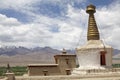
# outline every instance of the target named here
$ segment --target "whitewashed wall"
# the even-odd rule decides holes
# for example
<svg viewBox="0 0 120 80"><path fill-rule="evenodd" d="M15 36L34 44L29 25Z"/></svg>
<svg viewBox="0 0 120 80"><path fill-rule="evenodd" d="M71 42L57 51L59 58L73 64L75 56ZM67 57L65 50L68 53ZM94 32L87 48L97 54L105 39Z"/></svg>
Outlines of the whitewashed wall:
<svg viewBox="0 0 120 80"><path fill-rule="evenodd" d="M112 61L113 49L111 48L107 48L106 59L106 67L112 67Z"/></svg>
<svg viewBox="0 0 120 80"><path fill-rule="evenodd" d="M104 67L111 67L112 65L112 47L108 46L105 46L106 52L107 50L106 57L106 66L101 66L100 63L100 51L102 51L104 47L102 41L100 40L96 41L98 40L94 41L90 41L86 43L88 44L78 49L77 50L77 54L76 52L77 56L80 70L81 69L104 69Z"/></svg>
<svg viewBox="0 0 120 80"><path fill-rule="evenodd" d="M100 50L102 49L99 49L95 50L97 49L92 49L88 50L88 49L82 51L82 50L77 52L78 61L79 65L79 68L84 69L99 69L100 67L100 69L104 67L111 67L112 63L112 49L110 48L108 48L107 51L106 55L105 53L106 57L106 66L101 66L100 63Z"/></svg>
<svg viewBox="0 0 120 80"><path fill-rule="evenodd" d="M100 54L98 54L99 52L97 49L96 51L91 49L91 50L78 51L77 55L79 64L79 68L87 69L91 68L89 69L94 68L99 68L100 66L100 56L99 58Z"/></svg>

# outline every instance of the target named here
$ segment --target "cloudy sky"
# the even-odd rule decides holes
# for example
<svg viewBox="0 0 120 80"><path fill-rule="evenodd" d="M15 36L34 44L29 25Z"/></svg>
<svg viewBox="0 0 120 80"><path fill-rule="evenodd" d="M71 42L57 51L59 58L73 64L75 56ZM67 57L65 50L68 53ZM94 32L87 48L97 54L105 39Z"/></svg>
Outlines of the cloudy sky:
<svg viewBox="0 0 120 80"><path fill-rule="evenodd" d="M85 44L86 40L86 36L88 16L85 11L87 5L89 4L93 4L95 5L97 9L95 14L97 25L99 29L101 37L101 38L105 43L110 45L114 47L115 48L120 49L120 0L0 0L0 45L3 46L18 46L33 47L42 46L40 47L49 46L53 48L60 49L64 48L71 49L72 49L82 45Z"/></svg>

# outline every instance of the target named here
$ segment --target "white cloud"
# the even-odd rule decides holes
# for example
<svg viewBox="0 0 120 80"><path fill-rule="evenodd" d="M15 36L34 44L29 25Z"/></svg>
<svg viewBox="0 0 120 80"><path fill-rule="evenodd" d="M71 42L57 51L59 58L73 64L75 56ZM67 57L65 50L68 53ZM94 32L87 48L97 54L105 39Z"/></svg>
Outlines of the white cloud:
<svg viewBox="0 0 120 80"><path fill-rule="evenodd" d="M8 10L6 9L14 10L18 12L26 14L33 17L37 17L35 16L40 14L35 14L35 12L39 12L39 8L40 10L41 8L39 5L42 3L48 3L49 6L49 4L60 5L60 7L63 7L63 5L65 9L66 5L67 4L71 4L72 6L72 3L76 2L77 3L81 3L87 1L85 0L63 0L65 1L61 0L11 0L13 1L9 0L0 0L1 6L0 4L0 9L4 9Z"/></svg>
<svg viewBox="0 0 120 80"><path fill-rule="evenodd" d="M11 0L13 1L9 0L0 0L1 6L0 4L0 8L5 9L17 9L15 10L24 9L27 7L29 7L26 9L31 9L32 8L32 4L36 3L38 0ZM39 0L39 1L40 1L41 0Z"/></svg>
<svg viewBox="0 0 120 80"><path fill-rule="evenodd" d="M19 23L17 19L13 18L7 18L7 16L0 14L0 25L7 26L14 26L22 24L20 22Z"/></svg>
<svg viewBox="0 0 120 80"><path fill-rule="evenodd" d="M120 14L119 16L120 10L119 9L120 5L120 1L116 1L118 2L115 2L110 5L106 7L103 7L99 9L98 10L96 14L96 18L98 23L98 27L100 28L101 36L101 38L105 40L105 44L106 43L113 46L115 48L116 48L120 49L120 46L118 45L120 40L119 34L120 30L120 25L119 27L120 23L119 21L120 19Z"/></svg>
<svg viewBox="0 0 120 80"><path fill-rule="evenodd" d="M40 15L38 16L37 14L37 17L35 21L33 23L25 24L20 23L17 19L12 18L12 19L1 14L1 16L5 16L3 18L3 20L6 19L11 22L12 21L16 23L16 24L19 23L21 24L17 25L11 25L11 27L7 27L7 25L3 25L1 22L1 26L0 28L2 29L1 36L7 36L5 37L0 37L2 38L1 40L1 44L4 45L15 45L31 47L32 46L50 46L56 48L64 48L62 47L69 48L75 48L76 46L76 42L77 44L78 40L77 38L79 37L81 30L79 26L75 24L77 20L71 20L74 19L69 17L71 16L68 16L68 19L51 18L44 16ZM55 33L50 31L52 24L54 27L54 23L55 25L56 23L59 30L59 32ZM8 22L5 23L7 24L10 22L6 23ZM7 39L6 41L4 40ZM78 16L79 18L79 15ZM17 27L14 27L15 26ZM7 37L8 36L10 37Z"/></svg>
<svg viewBox="0 0 120 80"><path fill-rule="evenodd" d="M52 18L45 16L36 14L31 11L32 9L33 11L34 7L32 7L33 2L37 2L37 0L35 1L31 0L24 2L26 0L18 0L18 2L15 0L14 0L15 2L14 3L10 2L12 0L7 0L7 2L11 3L11 5L7 3L4 2L4 0L1 0L0 3L2 2L4 6L1 5L0 7L3 8L9 8L10 5L13 9L14 6L15 10L17 5L22 5L17 7L24 10L22 11L28 14L35 16L33 22L31 23L24 24L20 22L15 18L10 18L2 14L0 14L0 36L1 44L4 45L9 45L24 46L28 47L43 46L50 46L54 48L60 48L58 49L65 48L74 48L78 46L78 42L79 42L79 46L83 44L86 40L87 23L88 19L88 14L86 14L85 10L81 9L77 9L75 8L70 4L67 5L67 12L64 18L62 17ZM120 2L118 3L119 2L109 5L109 7L102 7L98 9L95 15L97 23L101 33L101 39L105 39L105 43L109 44L116 48L119 48L120 50L120 46L118 45L120 40L119 35L120 30L119 25L120 25L119 21L120 17L119 15L120 9L119 11L120 4L119 6ZM54 26L58 28L58 31L56 32L50 30L53 28L54 28ZM57 0L59 1L61 0ZM27 11L28 9L28 13ZM80 43L79 41L80 39Z"/></svg>

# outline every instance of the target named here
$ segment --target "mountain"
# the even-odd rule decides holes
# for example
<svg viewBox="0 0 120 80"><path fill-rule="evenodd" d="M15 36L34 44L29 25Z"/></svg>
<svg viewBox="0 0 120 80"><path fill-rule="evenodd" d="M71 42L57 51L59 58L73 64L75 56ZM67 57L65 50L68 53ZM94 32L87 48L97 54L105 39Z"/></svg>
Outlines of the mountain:
<svg viewBox="0 0 120 80"><path fill-rule="evenodd" d="M4 55L2 54L6 55L11 56L18 54L26 54L31 52L31 50L27 48L23 47L19 46L21 47L9 46L11 47L5 46L7 47L1 47L0 50L0 55Z"/></svg>
<svg viewBox="0 0 120 80"><path fill-rule="evenodd" d="M5 66L8 62L13 65L16 66L20 65L20 66L24 65L26 66L27 64L36 63L54 63L55 59L54 61L54 55L59 54L61 54L61 51L56 49L54 49L50 47L39 47L31 48L27 48L20 46L21 47L9 46L9 47L7 46L5 47L1 47L0 50L0 66L3 66L1 65ZM116 49L114 49L114 51L113 58L117 58L117 59L119 58L120 60L120 50ZM75 50L65 50L70 54L75 54Z"/></svg>
<svg viewBox="0 0 120 80"><path fill-rule="evenodd" d="M115 59L120 59L120 50L116 49L114 49L113 54L114 52L113 57Z"/></svg>
<svg viewBox="0 0 120 80"><path fill-rule="evenodd" d="M35 52L45 53L48 54L49 53L56 54L60 53L60 50L54 49L50 47L35 47L37 48L33 48L32 51Z"/></svg>
<svg viewBox="0 0 120 80"><path fill-rule="evenodd" d="M114 55L113 58L115 59L119 59L120 61L120 50L115 49L114 51Z"/></svg>
<svg viewBox="0 0 120 80"><path fill-rule="evenodd" d="M23 47L19 46L21 47L9 46L10 47L7 46L5 47L1 47L0 50L0 55L6 55L11 56L18 55L22 55L34 53L39 53L40 54L44 53L49 54L49 53L56 54L60 52L59 50L50 48L51 47L42 47L28 48Z"/></svg>
<svg viewBox="0 0 120 80"><path fill-rule="evenodd" d="M21 47L9 46L9 47L7 46L5 47L1 47L0 50L0 65L1 63L0 67L1 65L5 66L8 62L15 66L16 64L16 66L21 65L25 65L33 63L53 63L54 61L54 55L59 54L61 54L61 51L56 49L54 49L50 47L42 47L28 48L23 47L19 46ZM69 51L70 53L70 50Z"/></svg>
<svg viewBox="0 0 120 80"><path fill-rule="evenodd" d="M112 55L116 55L120 54L120 50L116 49L115 48L113 52L114 54Z"/></svg>
<svg viewBox="0 0 120 80"><path fill-rule="evenodd" d="M46 46L47 47L39 47L31 48L27 48L20 46L19 47L13 46L4 46L6 47L1 47L0 50L0 55L4 55L11 56L20 55L33 54L37 53L40 54L51 54L49 55L53 54L53 55L61 53L61 51L56 49L54 49L50 47ZM116 49L114 49L113 52L113 56L120 54L120 50ZM75 50L66 50L68 53L73 54L75 53Z"/></svg>

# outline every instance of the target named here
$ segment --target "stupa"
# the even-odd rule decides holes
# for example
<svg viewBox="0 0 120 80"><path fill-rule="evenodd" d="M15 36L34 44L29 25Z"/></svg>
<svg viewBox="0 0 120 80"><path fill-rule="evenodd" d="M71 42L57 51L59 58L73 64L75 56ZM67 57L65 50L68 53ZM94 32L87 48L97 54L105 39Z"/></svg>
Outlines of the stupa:
<svg viewBox="0 0 120 80"><path fill-rule="evenodd" d="M113 51L112 47L105 44L104 43L101 39L100 41L100 36L98 28L94 17L94 13L96 12L95 8L97 8L93 5L88 5L86 11L87 14L88 12L89 16L88 25L87 40L86 44L76 49L77 58L78 58L79 67L73 70L73 74L75 73L79 73L84 70L85 73L85 70L98 69L102 69L111 68L112 66L112 51Z"/></svg>

